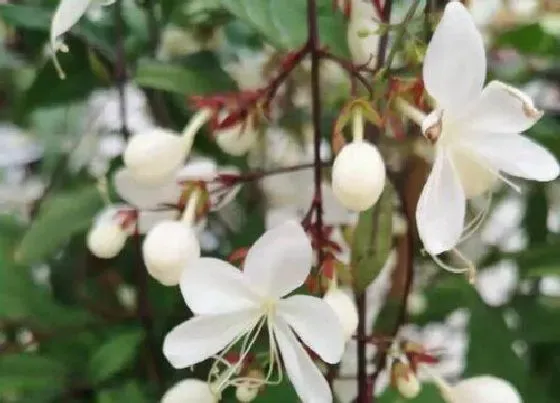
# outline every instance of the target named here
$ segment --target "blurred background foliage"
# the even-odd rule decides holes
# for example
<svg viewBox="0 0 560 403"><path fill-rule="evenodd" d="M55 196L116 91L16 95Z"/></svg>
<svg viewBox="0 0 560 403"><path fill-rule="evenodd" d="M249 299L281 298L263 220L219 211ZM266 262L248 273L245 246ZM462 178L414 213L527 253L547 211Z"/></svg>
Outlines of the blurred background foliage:
<svg viewBox="0 0 560 403"><path fill-rule="evenodd" d="M68 78L60 81L49 57L46 42L56 0L15 0L0 2L0 175L0 332L0 402L156 402L167 387L193 373L173 370L162 357L161 345L164 334L188 315L177 289L164 287L150 279L147 285L152 320L149 328L137 307L139 258L132 241L118 258L104 261L92 257L85 247L85 233L104 202L96 187L99 172L111 172L122 163L119 152L104 151L103 144L120 141L115 73L118 61L116 42L118 20L112 7L93 10L67 36L70 52L59 56ZM410 337L442 354L441 367L452 378L488 373L509 380L518 387L527 403L557 403L560 397L560 184L526 184L521 195L504 188L494 199L493 210L485 226L467 245L470 256L476 256L480 272L475 289L461 277L442 272L416 251L416 281L409 301ZM239 90L239 78L225 67L237 62L244 71L243 59L266 58L263 69L273 70L280 52L297 49L306 39L305 0L122 0L123 37L128 78L130 127L141 126L143 118L180 131L191 114L187 101L189 96ZM507 81L528 91L547 115L528 134L560 157L560 8L557 1L540 1L540 11L481 12L486 0L472 0L488 43L491 77ZM238 197L239 205L247 213L239 228L225 232L214 255L225 256L235 248L250 245L264 230L264 210L259 189L246 185ZM321 42L338 56L349 57L346 20L341 12L334 11L330 0L319 0ZM348 84L337 81L328 85L324 122L326 135L343 102L348 99ZM225 155L208 136L197 136L195 149L219 161L247 169L246 160ZM408 41L398 75L417 76L421 67L411 59L424 51L425 42ZM266 390L256 401L269 403L297 401L289 384ZM388 293L388 303L378 302L375 332L383 335L395 320ZM282 118L285 125L301 128L309 116L293 104ZM415 36L437 18L423 19L424 0L409 29ZM432 385L426 385L415 403L432 403L441 401ZM405 402L389 388L377 401L385 403ZM136 97L147 98L146 118L136 116ZM305 85L307 71L298 71L293 85ZM407 10L409 1L395 1L396 8ZM108 115L101 126L97 114ZM223 401L236 401L228 393Z"/></svg>

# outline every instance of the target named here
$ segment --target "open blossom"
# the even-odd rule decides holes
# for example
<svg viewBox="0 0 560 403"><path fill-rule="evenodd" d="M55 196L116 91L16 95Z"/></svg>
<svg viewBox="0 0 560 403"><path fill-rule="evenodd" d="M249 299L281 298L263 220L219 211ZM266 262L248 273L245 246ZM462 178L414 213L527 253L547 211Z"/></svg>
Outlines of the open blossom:
<svg viewBox="0 0 560 403"><path fill-rule="evenodd" d="M331 391L326 381L296 337L328 363L335 363L340 360L344 347L344 339L340 323L331 308L320 298L302 295L286 296L304 283L310 271L312 262L312 251L311 244L301 226L295 222L287 222L263 234L248 252L242 272L225 261L211 258L200 258L184 271L181 280L181 291L185 300L195 317L177 326L166 336L163 348L165 356L175 368L186 368L221 353L217 361L233 346L239 342L243 345L240 354L241 360L245 359L261 330L266 326L269 335L270 351L269 362L270 368L280 364L280 355L287 373L302 402L332 403ZM235 371L230 370L218 377L218 391L229 385ZM255 382L272 383L268 378L263 380L255 378Z"/></svg>
<svg viewBox="0 0 560 403"><path fill-rule="evenodd" d="M487 192L498 179L511 184L504 174L540 181L551 181L559 175L558 162L549 152L520 133L531 127L543 114L534 107L531 100L522 92L499 81L492 81L485 88L486 61L482 38L469 13L461 3L454 1L447 5L442 19L427 50L423 73L426 89L436 102L436 108L423 122L424 135L433 142L435 147L435 161L418 203L416 216L419 234L427 251L433 256L454 248L464 233L465 201L470 198Z"/></svg>

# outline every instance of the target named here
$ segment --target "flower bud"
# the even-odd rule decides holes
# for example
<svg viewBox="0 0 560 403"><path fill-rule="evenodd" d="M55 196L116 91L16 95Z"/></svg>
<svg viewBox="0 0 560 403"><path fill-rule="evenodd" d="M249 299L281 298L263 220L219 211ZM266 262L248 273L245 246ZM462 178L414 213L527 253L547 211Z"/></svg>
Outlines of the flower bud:
<svg viewBox="0 0 560 403"><path fill-rule="evenodd" d="M125 150L124 157L125 164L131 173L138 182L152 184L164 181L173 175L181 166L189 150L189 143L182 137L169 130L158 128L134 136L129 141Z"/></svg>
<svg viewBox="0 0 560 403"><path fill-rule="evenodd" d="M259 388L247 383L237 386L236 391L236 398L239 402L246 403L252 402L258 395Z"/></svg>
<svg viewBox="0 0 560 403"><path fill-rule="evenodd" d="M166 392L162 398L161 403L215 403L219 400L214 395L210 387L207 383L197 379L186 379L176 384Z"/></svg>
<svg viewBox="0 0 560 403"><path fill-rule="evenodd" d="M241 122L231 127L217 130L214 133L218 146L226 153L235 156L241 156L247 153L253 146L256 142L257 138L257 132L249 121L247 122Z"/></svg>
<svg viewBox="0 0 560 403"><path fill-rule="evenodd" d="M87 246L91 253L97 257L105 259L115 258L123 248L126 242L128 235L118 222L103 220L93 225L87 236Z"/></svg>
<svg viewBox="0 0 560 403"><path fill-rule="evenodd" d="M336 287L333 287L324 295L323 300L330 306L341 323L345 340L349 341L357 328L359 320L357 308L356 308L355 304L348 294Z"/></svg>
<svg viewBox="0 0 560 403"><path fill-rule="evenodd" d="M522 400L517 390L507 381L491 376L479 376L460 381L450 389L445 391L444 397L451 403L493 403L497 402L518 403L522 403Z"/></svg>
<svg viewBox="0 0 560 403"><path fill-rule="evenodd" d="M392 374L394 386L396 387L400 395L407 399L411 399L415 398L419 395L421 388L420 382L415 374L408 365L402 362L396 362L392 367Z"/></svg>
<svg viewBox="0 0 560 403"><path fill-rule="evenodd" d="M182 272L188 264L200 256L200 246L193 228L187 223L180 221L176 221L166 220L159 223L152 229L148 233L143 244L143 256L147 269L151 276L164 285L169 286L178 285Z"/></svg>
<svg viewBox="0 0 560 403"><path fill-rule="evenodd" d="M332 170L332 185L333 191L338 200L347 208L354 211L362 211L366 210L376 203L380 196L384 188L386 175L384 163L378 150L374 145L360 141L355 141L350 144L344 146L335 159Z"/></svg>

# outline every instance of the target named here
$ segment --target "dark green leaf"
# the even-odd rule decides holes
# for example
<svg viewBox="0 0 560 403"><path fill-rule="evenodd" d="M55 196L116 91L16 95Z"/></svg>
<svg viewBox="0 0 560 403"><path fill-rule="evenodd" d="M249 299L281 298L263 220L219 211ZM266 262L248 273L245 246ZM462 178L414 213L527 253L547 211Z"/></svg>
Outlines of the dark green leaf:
<svg viewBox="0 0 560 403"><path fill-rule="evenodd" d="M500 35L496 41L496 46L508 46L512 47L521 53L547 56L554 55L558 55L558 50L560 47L560 40L554 36L545 32L539 23L534 23L526 25L517 26Z"/></svg>
<svg viewBox="0 0 560 403"><path fill-rule="evenodd" d="M136 403L147 403L150 401L145 394L138 382L134 381L131 381L121 386L109 389L105 389L99 392L96 401L98 403L121 403L125 402Z"/></svg>
<svg viewBox="0 0 560 403"><path fill-rule="evenodd" d="M359 219L352 241L352 253L351 264L355 289L359 292L363 291L377 276L387 260L392 244L392 207L393 193L390 186L386 186L384 191L380 199L373 207L366 211L361 213Z"/></svg>
<svg viewBox="0 0 560 403"><path fill-rule="evenodd" d="M38 216L24 236L17 251L17 261L24 263L36 263L46 258L67 242L75 233L86 230L90 225L93 218L103 207L103 202L98 190L95 186L86 186L77 190L60 194L54 195L44 203Z"/></svg>
<svg viewBox="0 0 560 403"><path fill-rule="evenodd" d="M250 25L268 41L277 47L284 50L293 50L303 45L307 38L307 2L303 0L262 0L258 2L251 0L221 0L224 7L230 12L241 20ZM327 47L333 52L339 55L348 55L345 24L341 13L337 12L333 9L331 0L318 0L318 18L321 41L322 45Z"/></svg>
<svg viewBox="0 0 560 403"><path fill-rule="evenodd" d="M53 359L35 354L21 353L23 354L13 354L0 356L0 396L8 392L21 392L42 390L47 391L58 391L63 390L66 381L67 371L63 365Z"/></svg>
<svg viewBox="0 0 560 403"><path fill-rule="evenodd" d="M135 80L139 86L188 95L199 95L230 90L236 87L233 82L228 76L220 67L217 61L213 58L200 54L198 58L191 58L186 66L173 65L147 59L140 60L136 73Z"/></svg>
<svg viewBox="0 0 560 403"><path fill-rule="evenodd" d="M90 376L93 382L98 383L102 382L110 378L130 365L137 355L137 351L143 337L142 332L137 329L124 331L118 334L112 334L106 342L98 348L91 358L89 364L89 370Z"/></svg>

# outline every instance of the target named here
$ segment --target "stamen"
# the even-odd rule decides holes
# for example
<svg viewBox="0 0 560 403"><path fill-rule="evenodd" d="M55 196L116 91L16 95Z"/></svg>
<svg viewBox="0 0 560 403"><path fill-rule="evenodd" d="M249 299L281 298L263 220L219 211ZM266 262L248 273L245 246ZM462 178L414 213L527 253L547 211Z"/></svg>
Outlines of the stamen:
<svg viewBox="0 0 560 403"><path fill-rule="evenodd" d="M478 212L476 216L469 222L463 231L463 234L459 241L459 243L463 242L471 237L480 227L485 220L487 216L490 211L490 209L492 202L492 193L488 192L487 202L484 208Z"/></svg>
<svg viewBox="0 0 560 403"><path fill-rule="evenodd" d="M471 260L464 256L457 248L450 250L465 263L467 267L455 267L445 263L438 256L432 255L431 256L435 263L442 268L447 271L454 274L465 274L472 285L475 281L476 275L476 268Z"/></svg>

